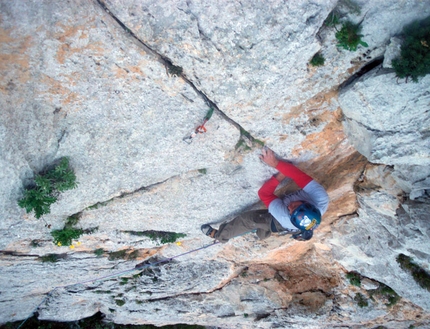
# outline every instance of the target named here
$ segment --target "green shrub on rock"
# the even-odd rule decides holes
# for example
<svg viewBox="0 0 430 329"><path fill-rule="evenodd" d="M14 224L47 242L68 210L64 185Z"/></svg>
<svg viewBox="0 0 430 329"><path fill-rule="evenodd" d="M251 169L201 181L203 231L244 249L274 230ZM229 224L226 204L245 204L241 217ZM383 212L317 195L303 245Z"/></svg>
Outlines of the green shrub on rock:
<svg viewBox="0 0 430 329"><path fill-rule="evenodd" d="M82 229L70 227L64 227L63 229L59 230L53 230L51 233L54 239L54 243L59 246L69 246L72 244L72 240L77 239L85 232Z"/></svg>
<svg viewBox="0 0 430 329"><path fill-rule="evenodd" d="M336 32L335 36L338 41L337 46L347 50L353 51L357 50L358 45L361 45L365 47L369 47L367 43L361 40L362 35L358 33L362 30L360 24L355 24L350 21L347 21L342 24L341 30Z"/></svg>
<svg viewBox="0 0 430 329"><path fill-rule="evenodd" d="M426 75L430 73L430 16L420 21L416 21L404 27L403 34L404 41L401 47L401 55L392 61L392 65L398 78L407 78L411 77L414 82L418 82L418 78Z"/></svg>
<svg viewBox="0 0 430 329"><path fill-rule="evenodd" d="M316 53L312 58L310 62L311 65L314 66L320 66L324 65L325 60L324 56L319 53Z"/></svg>
<svg viewBox="0 0 430 329"><path fill-rule="evenodd" d="M40 218L42 215L50 213L50 206L57 201L57 199L60 193L74 188L77 186L76 177L73 170L69 166L69 161L67 157L63 157L60 161L54 168L41 173L35 176L34 183L25 190L23 198L18 201L18 205L22 208L25 208L27 213L28 213L34 210L36 218Z"/></svg>

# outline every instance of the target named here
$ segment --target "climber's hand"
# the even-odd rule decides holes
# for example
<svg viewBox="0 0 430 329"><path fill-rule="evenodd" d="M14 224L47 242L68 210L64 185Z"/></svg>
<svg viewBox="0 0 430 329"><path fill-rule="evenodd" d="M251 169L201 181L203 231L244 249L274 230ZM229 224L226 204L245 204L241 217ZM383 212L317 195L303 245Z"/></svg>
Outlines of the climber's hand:
<svg viewBox="0 0 430 329"><path fill-rule="evenodd" d="M274 168L278 165L279 161L276 157L274 152L270 149L266 147L264 147L262 151L262 155L260 155L260 159L268 165Z"/></svg>

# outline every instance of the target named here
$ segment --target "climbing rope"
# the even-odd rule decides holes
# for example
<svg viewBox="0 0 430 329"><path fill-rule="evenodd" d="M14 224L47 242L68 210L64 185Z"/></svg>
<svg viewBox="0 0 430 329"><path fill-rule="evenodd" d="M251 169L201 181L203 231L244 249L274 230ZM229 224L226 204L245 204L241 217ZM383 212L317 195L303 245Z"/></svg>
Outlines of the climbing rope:
<svg viewBox="0 0 430 329"><path fill-rule="evenodd" d="M98 281L102 281L111 278L121 276L125 274L130 273L136 271L141 271L146 268L159 265L163 263L167 263L175 259L207 248L215 245L221 242L214 240L214 242L192 250L185 252L181 254L152 263L148 264L145 264L141 266L135 266L134 268L118 272L112 274L91 279L75 283L62 286L58 286L49 291L41 302L35 307L30 316L27 317L16 329L20 329L25 323L45 302L57 289L70 287L82 284L85 284Z"/></svg>

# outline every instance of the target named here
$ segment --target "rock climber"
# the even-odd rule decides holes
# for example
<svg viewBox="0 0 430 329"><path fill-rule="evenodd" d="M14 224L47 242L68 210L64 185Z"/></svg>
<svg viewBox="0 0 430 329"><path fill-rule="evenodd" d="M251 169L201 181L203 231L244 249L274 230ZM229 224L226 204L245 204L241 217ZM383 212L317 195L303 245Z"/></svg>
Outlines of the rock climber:
<svg viewBox="0 0 430 329"><path fill-rule="evenodd" d="M202 225L201 229L204 234L223 243L232 238L254 230L260 239L264 239L270 236L272 232L278 232L283 234L290 233L295 240L304 241L311 239L314 231L319 225L321 221L321 217L326 211L328 207L329 198L324 188L311 177L290 163L277 158L272 150L265 147L262 151L260 158L266 164L278 170L278 172L262 185L258 192L259 197L268 209L245 212L231 220L220 225L219 229L215 229L207 224ZM277 197L274 193L279 183L289 176L301 189L293 193L285 195L281 198Z"/></svg>

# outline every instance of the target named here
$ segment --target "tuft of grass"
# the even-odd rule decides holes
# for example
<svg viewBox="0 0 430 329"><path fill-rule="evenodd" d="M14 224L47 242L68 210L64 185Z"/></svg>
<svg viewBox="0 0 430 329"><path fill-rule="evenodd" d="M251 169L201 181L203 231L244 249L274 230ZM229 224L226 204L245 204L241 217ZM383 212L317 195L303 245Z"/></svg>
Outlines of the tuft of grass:
<svg viewBox="0 0 430 329"><path fill-rule="evenodd" d="M42 262L49 262L54 263L58 261L59 261L60 257L56 254L48 254L40 257Z"/></svg>
<svg viewBox="0 0 430 329"><path fill-rule="evenodd" d="M109 202L110 201L107 201L103 202L99 202L91 206L89 206L85 209L90 210L94 210L99 208L102 207L106 206Z"/></svg>
<svg viewBox="0 0 430 329"><path fill-rule="evenodd" d="M378 289L373 290L369 290L368 293L372 299L374 296L378 296L383 297L389 302L385 304L388 308L396 304L401 298L393 289L386 285L382 283L379 283L379 285Z"/></svg>
<svg viewBox="0 0 430 329"><path fill-rule="evenodd" d="M198 169L198 172L202 174L207 174L207 169L205 168L201 168L203 169Z"/></svg>
<svg viewBox="0 0 430 329"><path fill-rule="evenodd" d="M98 257L101 257L104 253L105 252L103 248L99 248L94 250L94 254Z"/></svg>
<svg viewBox="0 0 430 329"><path fill-rule="evenodd" d="M121 299L115 299L115 303L119 306L122 307L125 303L125 301Z"/></svg>
<svg viewBox="0 0 430 329"><path fill-rule="evenodd" d="M132 251L132 252L128 254L128 258L129 260L133 260L137 258L139 254L139 251L137 250L136 250Z"/></svg>
<svg viewBox="0 0 430 329"><path fill-rule="evenodd" d="M346 274L346 276L349 280L350 284L355 286L360 287L361 285L361 278L360 274L354 272L350 272Z"/></svg>
<svg viewBox="0 0 430 329"><path fill-rule="evenodd" d="M412 258L403 254L399 254L396 259L397 262L403 270L409 272L412 276L415 282L416 282L423 288L429 291L430 291L430 274L425 270L418 265L414 263Z"/></svg>
<svg viewBox="0 0 430 329"><path fill-rule="evenodd" d="M66 227L71 227L76 225L79 221L79 216L78 214L74 214L76 215L69 216L66 221L65 226Z"/></svg>
<svg viewBox="0 0 430 329"><path fill-rule="evenodd" d="M174 243L175 242L179 239L186 237L186 234L173 232L159 231L150 230L146 231L123 231L126 233L139 236L145 236L149 238L158 244Z"/></svg>
<svg viewBox="0 0 430 329"><path fill-rule="evenodd" d="M338 24L340 23L340 18L338 14L334 11L332 11L328 16L324 22L324 25L328 27L334 27Z"/></svg>
<svg viewBox="0 0 430 329"><path fill-rule="evenodd" d="M252 148L257 147L262 147L266 144L264 142L251 136L251 134L247 131L241 127L240 128L240 136L238 141L235 146L235 150L250 151Z"/></svg>
<svg viewBox="0 0 430 329"><path fill-rule="evenodd" d="M365 47L369 47L367 43L361 40L362 35L358 33L362 30L360 24L355 24L350 21L347 21L342 24L341 30L336 32L335 36L338 42L337 46L350 51L356 51L358 46L361 45Z"/></svg>
<svg viewBox="0 0 430 329"><path fill-rule="evenodd" d="M168 71L170 75L179 77L183 72L183 71L182 67L177 66L173 65L170 65L168 69Z"/></svg>
<svg viewBox="0 0 430 329"><path fill-rule="evenodd" d="M363 308L368 306L368 302L366 298L361 293L357 293L354 298L354 299L357 303L359 307Z"/></svg>
<svg viewBox="0 0 430 329"><path fill-rule="evenodd" d="M108 260L113 261L119 259L126 259L127 257L127 250L123 249L124 250L121 250L113 252L109 252Z"/></svg>
<svg viewBox="0 0 430 329"><path fill-rule="evenodd" d="M319 66L323 66L325 61L325 60L324 56L319 53L316 53L312 58L310 62L311 65L315 67Z"/></svg>
<svg viewBox="0 0 430 329"><path fill-rule="evenodd" d="M79 214L75 214L67 218L66 222L62 230L54 230L50 232L54 239L53 243L59 246L69 246L72 244L72 240L78 240L81 235L86 234L90 234L96 231L99 227L95 227L83 230L84 229L74 227L79 221Z"/></svg>

